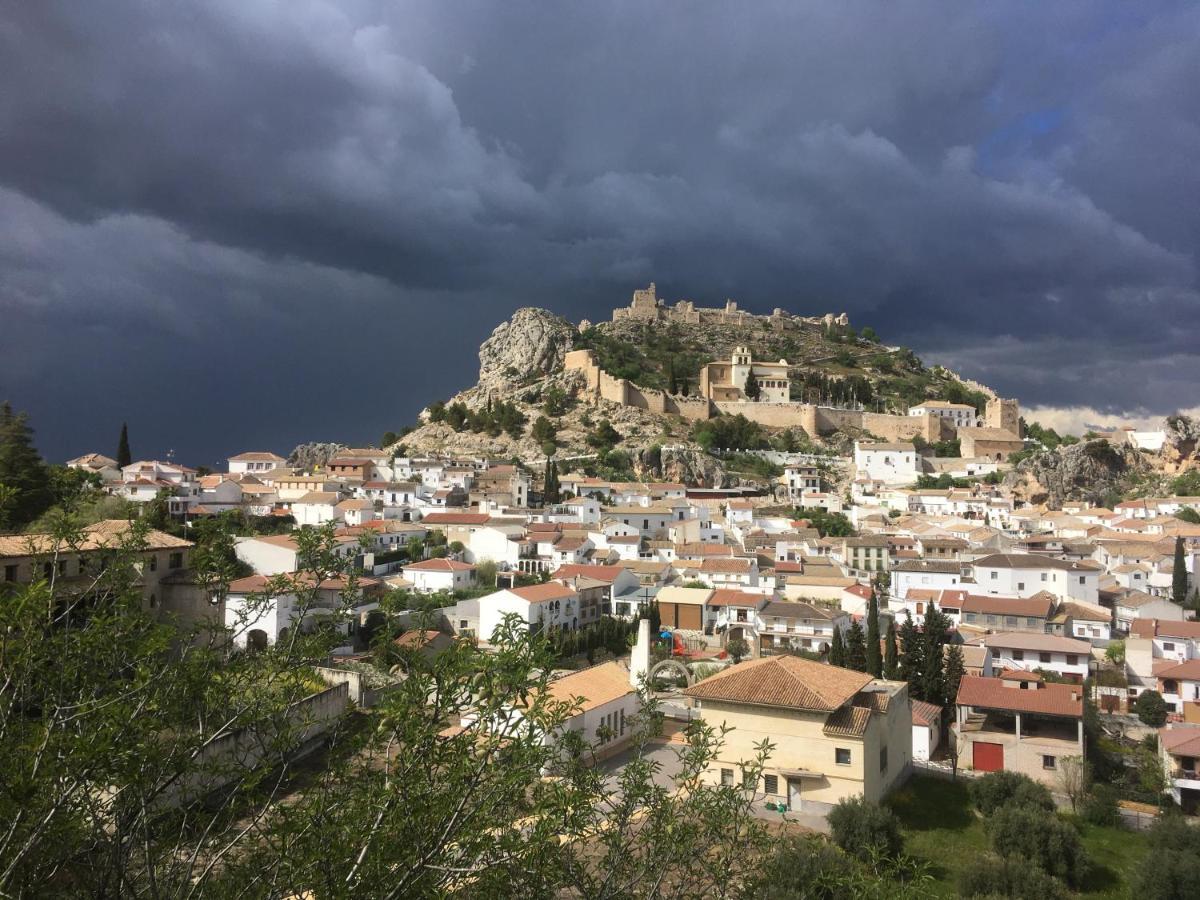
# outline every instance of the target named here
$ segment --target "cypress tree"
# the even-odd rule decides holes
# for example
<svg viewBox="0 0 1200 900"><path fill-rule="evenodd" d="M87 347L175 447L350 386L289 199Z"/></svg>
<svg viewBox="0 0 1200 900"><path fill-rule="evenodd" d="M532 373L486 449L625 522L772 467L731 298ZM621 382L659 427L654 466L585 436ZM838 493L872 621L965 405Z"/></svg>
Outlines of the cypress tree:
<svg viewBox="0 0 1200 900"><path fill-rule="evenodd" d="M897 648L897 635L894 620L889 622L885 642L885 651L883 669L883 677L890 680L896 680L900 678L900 669Z"/></svg>
<svg viewBox="0 0 1200 900"><path fill-rule="evenodd" d="M857 620L852 623L847 635L845 667L860 672L865 672L867 664L866 656L865 637L861 624Z"/></svg>
<svg viewBox="0 0 1200 900"><path fill-rule="evenodd" d="M839 667L844 667L846 663L846 651L844 642L840 627L835 625L830 646L828 657L828 664Z"/></svg>
<svg viewBox="0 0 1200 900"><path fill-rule="evenodd" d="M117 454L117 462L119 469L132 464L132 458L128 436L127 424L123 423L121 429Z"/></svg>
<svg viewBox="0 0 1200 900"><path fill-rule="evenodd" d="M0 531L19 530L47 509L53 500L48 471L33 442L33 432L24 413L16 413L6 401L0 408Z"/></svg>
<svg viewBox="0 0 1200 900"><path fill-rule="evenodd" d="M900 659L899 666L901 679L907 682L910 686L910 695L917 699L922 699L920 680L920 676L924 667L922 655L923 645L920 634L912 620L911 615L906 612L906 618L900 629Z"/></svg>
<svg viewBox="0 0 1200 900"><path fill-rule="evenodd" d="M880 645L880 638L878 616L878 596L873 585L868 605L867 616L867 625L865 639L865 654L866 672L876 677L882 677L883 663Z"/></svg>
<svg viewBox="0 0 1200 900"><path fill-rule="evenodd" d="M1185 604L1187 599L1187 593L1188 579L1185 562L1184 545L1182 537L1177 536L1175 542L1173 567L1172 600L1181 606Z"/></svg>
<svg viewBox="0 0 1200 900"><path fill-rule="evenodd" d="M752 400L758 400L760 396L760 390L751 368L748 372L743 392L747 399Z"/></svg>
<svg viewBox="0 0 1200 900"><path fill-rule="evenodd" d="M938 704L943 704L946 692L945 665L944 648L947 642L947 634L950 624L948 618L938 610L935 604L931 602L926 610L922 640L923 670L920 677L922 687L919 699Z"/></svg>
<svg viewBox="0 0 1200 900"><path fill-rule="evenodd" d="M946 659L945 680L945 696L943 706L948 707L953 706L956 702L957 695L964 673L964 661L961 646L953 643L949 648Z"/></svg>

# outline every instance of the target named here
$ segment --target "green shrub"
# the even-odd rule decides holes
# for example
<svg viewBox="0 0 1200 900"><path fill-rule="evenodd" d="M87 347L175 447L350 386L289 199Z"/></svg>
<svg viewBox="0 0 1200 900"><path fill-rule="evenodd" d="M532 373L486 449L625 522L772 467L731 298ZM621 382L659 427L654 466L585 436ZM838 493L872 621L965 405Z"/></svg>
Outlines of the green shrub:
<svg viewBox="0 0 1200 900"><path fill-rule="evenodd" d="M1060 900L1066 896L1063 884L1037 867L1026 865L1022 861L986 856L977 860L972 866L961 873L958 885L959 896L966 898L1002 897L1023 900Z"/></svg>
<svg viewBox="0 0 1200 900"><path fill-rule="evenodd" d="M863 896L862 889L864 879L856 861L818 835L800 835L784 839L764 861L757 881L747 895L766 900L790 900L801 897L810 900L857 900Z"/></svg>
<svg viewBox="0 0 1200 900"><path fill-rule="evenodd" d="M1168 713L1166 704L1159 692L1152 690L1148 690L1141 693L1137 698L1134 705L1134 712L1143 723L1152 727L1160 727L1166 723Z"/></svg>
<svg viewBox="0 0 1200 900"><path fill-rule="evenodd" d="M1107 784L1095 784L1082 806L1081 811L1082 818L1088 823L1099 826L1117 826L1121 824L1121 819L1118 802L1118 794L1115 788Z"/></svg>
<svg viewBox="0 0 1200 900"><path fill-rule="evenodd" d="M1140 900L1184 900L1195 897L1200 880L1200 830L1190 825L1180 816L1167 814L1163 817L1148 834L1149 848L1133 878L1133 895Z"/></svg>
<svg viewBox="0 0 1200 900"><path fill-rule="evenodd" d="M1052 811L1056 808L1049 790L1044 786L1021 774L1007 771L991 772L970 783L969 792L973 804L979 812L988 817L1010 802L1014 802L1019 806Z"/></svg>
<svg viewBox="0 0 1200 900"><path fill-rule="evenodd" d="M842 800L829 812L828 821L834 842L849 854L868 862L877 858L895 859L903 850L903 841L898 817L889 809L857 797Z"/></svg>
<svg viewBox="0 0 1200 900"><path fill-rule="evenodd" d="M1071 824L1044 810L1009 804L1000 807L985 824L985 829L990 836L993 848L1001 857L1034 863L1050 874L1062 879L1072 886L1078 888L1090 868L1090 862L1083 848L1079 833Z"/></svg>

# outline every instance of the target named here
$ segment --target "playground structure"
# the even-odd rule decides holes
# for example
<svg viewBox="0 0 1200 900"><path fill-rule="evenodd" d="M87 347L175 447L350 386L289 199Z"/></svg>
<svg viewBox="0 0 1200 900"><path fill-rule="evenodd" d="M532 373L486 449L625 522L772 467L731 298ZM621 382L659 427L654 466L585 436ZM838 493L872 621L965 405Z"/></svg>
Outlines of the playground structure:
<svg viewBox="0 0 1200 900"><path fill-rule="evenodd" d="M659 641L669 643L672 657L689 659L706 658L713 655L707 643L702 636L690 635L678 630L673 631L664 627L659 634ZM723 651L718 655L724 657Z"/></svg>

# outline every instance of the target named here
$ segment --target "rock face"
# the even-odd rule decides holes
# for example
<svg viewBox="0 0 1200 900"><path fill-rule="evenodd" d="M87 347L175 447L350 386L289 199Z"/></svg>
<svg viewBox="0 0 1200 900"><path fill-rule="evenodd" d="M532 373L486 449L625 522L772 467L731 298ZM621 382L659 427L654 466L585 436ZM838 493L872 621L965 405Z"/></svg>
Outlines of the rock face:
<svg viewBox="0 0 1200 900"><path fill-rule="evenodd" d="M1163 426L1166 436L1161 454L1164 471L1169 474L1177 474L1192 468L1200 467L1200 422L1183 415L1176 415L1167 418Z"/></svg>
<svg viewBox="0 0 1200 900"><path fill-rule="evenodd" d="M328 442L308 442L299 445L292 450L287 459L287 466L307 470L326 465L331 457L338 451L347 448L343 444Z"/></svg>
<svg viewBox="0 0 1200 900"><path fill-rule="evenodd" d="M510 389L531 379L549 375L561 369L565 353L570 349L577 333L575 327L568 321L546 310L537 308L517 309L510 320L498 326L479 349L480 366L479 387L483 389L496 390Z"/></svg>
<svg viewBox="0 0 1200 900"><path fill-rule="evenodd" d="M1097 504L1111 502L1112 497L1123 492L1125 479L1131 472L1144 470L1148 467L1136 451L1128 447L1116 447L1103 440L1092 440L1038 454L1021 461L1005 478L1003 483L1014 498L1036 504L1046 503L1050 508L1059 509L1065 501L1085 501Z"/></svg>
<svg viewBox="0 0 1200 900"><path fill-rule="evenodd" d="M702 451L681 447L662 448L651 446L642 450L635 461L635 470L640 477L671 482L680 482L691 485L716 488L731 486L731 478L717 459Z"/></svg>

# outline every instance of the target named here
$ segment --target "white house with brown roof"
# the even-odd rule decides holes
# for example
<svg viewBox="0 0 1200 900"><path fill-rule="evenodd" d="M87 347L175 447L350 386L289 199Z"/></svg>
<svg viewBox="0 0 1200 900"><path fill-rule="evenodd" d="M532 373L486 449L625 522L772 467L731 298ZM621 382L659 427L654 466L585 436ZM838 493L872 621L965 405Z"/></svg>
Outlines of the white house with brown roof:
<svg viewBox="0 0 1200 900"><path fill-rule="evenodd" d="M287 639L295 627L303 632L315 628L323 621L332 621L340 632L353 639L371 612L379 608L380 582L370 578L359 578L354 582L343 576L328 578L316 585L313 577L306 573L291 575L282 574L275 576L252 575L230 582L225 601L225 625L231 631L234 645L242 648L261 649Z"/></svg>
<svg viewBox="0 0 1200 900"><path fill-rule="evenodd" d="M907 778L911 770L912 721L907 684L876 679L864 674L783 654L745 662L704 679L683 692L708 726L731 729L704 777L713 783L742 786L763 800L785 805L793 812L826 812L840 800L860 796L876 804ZM758 782L749 781L740 763L755 756L755 745L767 738L775 747Z"/></svg>
<svg viewBox="0 0 1200 900"><path fill-rule="evenodd" d="M940 744L943 709L936 704L914 699L912 702L912 736L913 758L919 760L928 760L932 758Z"/></svg>
<svg viewBox="0 0 1200 900"><path fill-rule="evenodd" d="M489 641L506 616L514 615L528 628L537 627L549 631L578 628L580 624L578 595L574 590L558 582L551 581L547 583L501 590L478 599L480 638Z"/></svg>
<svg viewBox="0 0 1200 900"><path fill-rule="evenodd" d="M991 651L995 665L1002 669L1013 669L1027 671L1044 670L1081 683L1087 677L1092 656L1092 645L1088 642L1046 634L1022 632L1005 632L986 635L980 642Z"/></svg>
<svg viewBox="0 0 1200 900"><path fill-rule="evenodd" d="M976 559L972 565L977 593L1028 598L1045 590L1061 601L1076 600L1099 606L1099 579L1103 568L1092 561L1068 561L1038 554L996 553Z"/></svg>
<svg viewBox="0 0 1200 900"><path fill-rule="evenodd" d="M402 566L403 577L412 584L414 590L421 593L450 592L468 589L475 584L476 567L471 564L448 558L434 558Z"/></svg>

